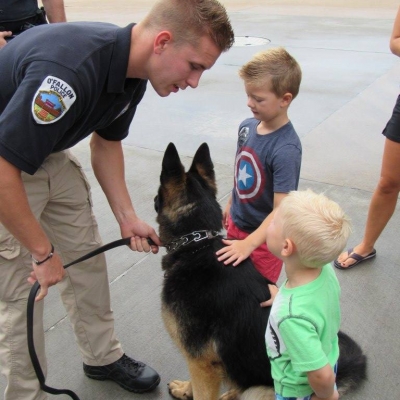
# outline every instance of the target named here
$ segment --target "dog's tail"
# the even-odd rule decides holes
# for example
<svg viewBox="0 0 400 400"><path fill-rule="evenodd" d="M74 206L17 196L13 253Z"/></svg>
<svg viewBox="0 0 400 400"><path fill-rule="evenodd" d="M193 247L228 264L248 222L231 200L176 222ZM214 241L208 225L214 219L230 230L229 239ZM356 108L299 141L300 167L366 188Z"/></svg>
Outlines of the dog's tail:
<svg viewBox="0 0 400 400"><path fill-rule="evenodd" d="M367 358L364 354L360 346L351 338L346 334L340 331L338 335L339 339L340 356L339 357L336 381L339 393L341 396L351 391L356 390L367 377L366 371L367 367Z"/></svg>

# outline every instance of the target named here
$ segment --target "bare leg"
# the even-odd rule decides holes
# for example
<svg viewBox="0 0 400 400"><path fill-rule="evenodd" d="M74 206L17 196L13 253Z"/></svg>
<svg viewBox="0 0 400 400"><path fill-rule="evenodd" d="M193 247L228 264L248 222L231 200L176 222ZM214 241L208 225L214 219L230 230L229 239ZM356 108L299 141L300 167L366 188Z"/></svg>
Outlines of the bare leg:
<svg viewBox="0 0 400 400"><path fill-rule="evenodd" d="M241 392L237 389L230 389L230 390L226 392L219 397L219 400L240 400L240 394Z"/></svg>
<svg viewBox="0 0 400 400"><path fill-rule="evenodd" d="M275 398L275 393L273 388L264 386L259 386L255 387L252 387L248 389L241 395L240 400L274 400Z"/></svg>
<svg viewBox="0 0 400 400"><path fill-rule="evenodd" d="M371 253L377 240L393 214L395 209L400 189L400 143L386 139L385 144L382 163L381 176L377 186L373 194L369 208L367 220L363 239L360 244L354 247L353 252L362 256L366 256ZM338 256L338 260L343 267L347 267L355 263L355 260L348 257L347 251Z"/></svg>

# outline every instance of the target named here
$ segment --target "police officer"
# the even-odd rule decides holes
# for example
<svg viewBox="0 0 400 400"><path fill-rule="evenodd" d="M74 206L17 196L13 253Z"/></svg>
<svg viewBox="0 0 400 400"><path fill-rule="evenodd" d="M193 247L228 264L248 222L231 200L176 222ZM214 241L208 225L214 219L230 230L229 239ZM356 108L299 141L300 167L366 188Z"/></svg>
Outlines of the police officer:
<svg viewBox="0 0 400 400"><path fill-rule="evenodd" d="M12 38L24 31L34 26L47 23L47 18L50 23L61 22L66 22L66 18L64 4L64 0L42 0L43 7L39 9L37 0L0 0L0 49Z"/></svg>
<svg viewBox="0 0 400 400"><path fill-rule="evenodd" d="M115 335L104 254L64 270L63 265L100 246L101 242L93 212L88 184L78 162L67 149L92 133L90 144L93 169L119 225L122 237L132 237L131 250L157 252L160 242L155 230L138 217L132 204L124 177L124 164L121 140L127 136L129 127L149 81L157 93L164 97L189 87L196 88L203 72L212 67L222 52L230 48L234 40L232 28L224 8L217 0L160 0L141 22L123 28L110 24L90 22L41 25L22 33L8 43L0 53L0 367L7 380L4 400L41 400L47 398L40 388L29 359L26 341L26 304L31 282L39 281L41 288L36 300L34 327L36 349L43 369L45 364L43 321L43 300L49 287L57 283L70 318L83 360L84 374L93 379L111 379L128 391L141 392L153 390L161 379L155 370L127 356ZM149 237L156 243L150 247L147 241Z"/></svg>

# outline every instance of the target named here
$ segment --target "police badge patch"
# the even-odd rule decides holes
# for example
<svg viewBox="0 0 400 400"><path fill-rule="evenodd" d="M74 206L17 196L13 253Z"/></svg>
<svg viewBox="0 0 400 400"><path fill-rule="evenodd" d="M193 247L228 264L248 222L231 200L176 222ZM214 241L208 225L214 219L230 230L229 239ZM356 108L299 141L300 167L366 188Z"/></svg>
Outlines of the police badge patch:
<svg viewBox="0 0 400 400"><path fill-rule="evenodd" d="M44 80L33 98L32 107L32 114L35 121L39 124L48 124L53 123L62 118L75 101L76 99L76 95L73 89L64 81L53 76L47 76Z"/></svg>

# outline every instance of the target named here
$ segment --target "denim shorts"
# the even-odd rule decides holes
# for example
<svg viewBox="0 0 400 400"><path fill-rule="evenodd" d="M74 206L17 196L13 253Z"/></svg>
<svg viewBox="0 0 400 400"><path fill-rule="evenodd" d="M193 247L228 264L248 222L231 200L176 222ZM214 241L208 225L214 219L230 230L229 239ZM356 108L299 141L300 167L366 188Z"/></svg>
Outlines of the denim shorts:
<svg viewBox="0 0 400 400"><path fill-rule="evenodd" d="M312 394L304 397L284 397L276 393L275 394L275 400L311 400L311 398ZM336 376L337 372L338 363L336 363L333 369ZM337 390L337 387L335 383L335 390Z"/></svg>
<svg viewBox="0 0 400 400"><path fill-rule="evenodd" d="M392 115L382 133L387 138L395 142L400 143L400 95L399 95L395 104Z"/></svg>
<svg viewBox="0 0 400 400"><path fill-rule="evenodd" d="M281 395L277 394L275 394L275 400L309 400L311 399L311 395L309 395L305 397L282 397Z"/></svg>

